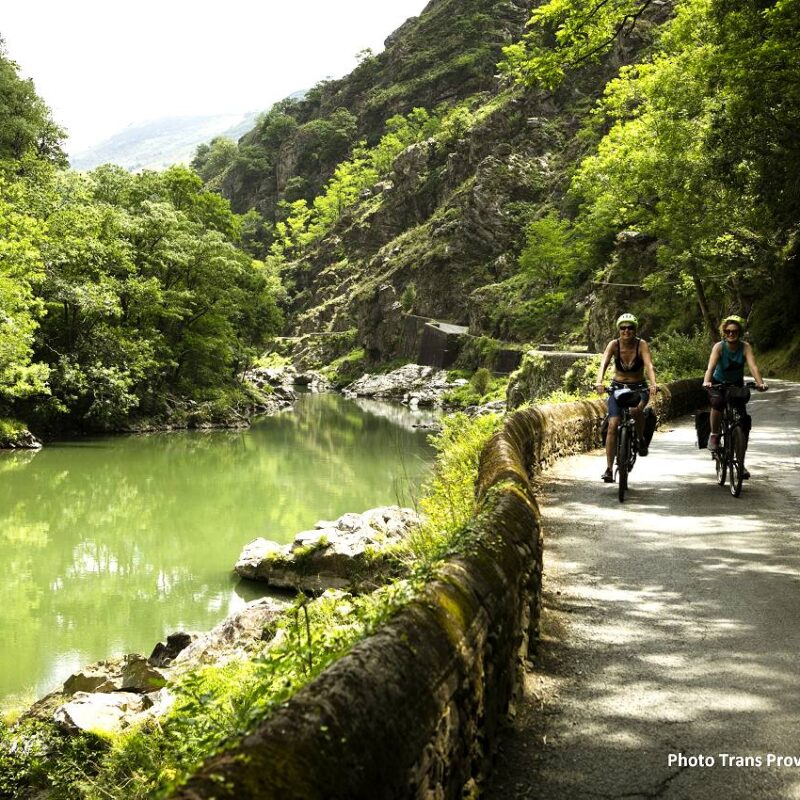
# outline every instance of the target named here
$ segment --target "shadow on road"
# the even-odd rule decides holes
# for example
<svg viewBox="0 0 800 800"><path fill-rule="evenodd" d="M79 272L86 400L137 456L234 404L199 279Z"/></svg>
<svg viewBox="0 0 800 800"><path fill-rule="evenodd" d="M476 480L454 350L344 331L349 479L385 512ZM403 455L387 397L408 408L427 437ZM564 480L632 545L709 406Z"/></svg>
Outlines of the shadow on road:
<svg viewBox="0 0 800 800"><path fill-rule="evenodd" d="M620 505L615 487L599 483L603 455L576 457L555 467L540 494L545 533L545 578L543 632L535 668L527 675L525 696L511 735L504 742L493 779L483 795L488 798L587 798L592 797L749 798L800 797L800 770L766 765L768 754L796 755L800 700L797 654L800 650L800 518L796 496L783 486L797 463L797 438L778 425L754 426L749 465L753 476L738 499L716 484L711 457L694 446L692 427L686 423L655 439L651 456L638 462L632 474L630 498ZM690 768L669 763L670 754L714 756L714 766ZM763 766L724 766L721 754L763 758Z"/></svg>

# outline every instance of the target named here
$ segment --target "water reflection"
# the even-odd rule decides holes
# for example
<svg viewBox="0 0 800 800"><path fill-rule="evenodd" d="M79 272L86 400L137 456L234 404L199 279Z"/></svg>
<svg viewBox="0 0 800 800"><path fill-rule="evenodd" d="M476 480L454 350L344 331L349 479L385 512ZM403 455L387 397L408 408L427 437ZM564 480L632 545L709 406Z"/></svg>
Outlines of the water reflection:
<svg viewBox="0 0 800 800"><path fill-rule="evenodd" d="M258 421L250 430L179 433L96 439L52 445L26 459L14 453L0 455L0 557L6 569L0 588L0 697L32 688L39 692L51 688L77 665L130 650L146 650L173 629L205 629L254 596L258 589L237 587L231 568L243 544L258 535L284 542L316 521L382 504L411 502L432 455L424 432L411 429L407 409L400 414L367 412L336 395L302 394L294 411Z"/></svg>

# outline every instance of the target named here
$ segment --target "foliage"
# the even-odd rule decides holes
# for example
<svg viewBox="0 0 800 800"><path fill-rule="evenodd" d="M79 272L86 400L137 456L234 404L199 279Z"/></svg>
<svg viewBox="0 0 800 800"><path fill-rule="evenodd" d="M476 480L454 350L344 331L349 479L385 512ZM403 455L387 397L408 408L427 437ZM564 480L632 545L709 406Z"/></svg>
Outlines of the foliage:
<svg viewBox="0 0 800 800"><path fill-rule="evenodd" d="M567 73L584 63L596 61L619 39L631 33L646 10L653 4L653 0L550 0L535 7L528 24L530 29L522 40L504 48L504 59L499 66L501 71L514 76L519 82L540 85L551 89L559 85Z"/></svg>
<svg viewBox="0 0 800 800"><path fill-rule="evenodd" d="M416 299L416 286L413 282L406 285L401 295L400 301L403 309L406 313L412 313Z"/></svg>
<svg viewBox="0 0 800 800"><path fill-rule="evenodd" d="M10 409L20 398L35 397L27 412L41 424L53 424L58 413L73 425L103 429L117 428L133 413L153 414L169 394L205 398L224 385L234 389L236 378L282 321L275 300L281 295L277 276L237 247L242 224L222 198L203 189L199 176L184 167L133 176L109 165L86 175L41 168L15 180L0 179L0 297L5 317L0 323L0 402Z"/></svg>
<svg viewBox="0 0 800 800"><path fill-rule="evenodd" d="M503 345L501 341L487 336L465 337L461 345L458 356L455 362L455 368L472 372L484 367L490 370L494 367Z"/></svg>
<svg viewBox="0 0 800 800"><path fill-rule="evenodd" d="M419 504L427 519L422 528L411 535L408 548L417 561L429 564L445 555L473 516L475 509L475 483L481 451L491 436L499 429L502 419L500 415L492 414L469 418L461 412L445 417L442 431L430 437L437 454L432 477L425 487L425 493Z"/></svg>
<svg viewBox="0 0 800 800"><path fill-rule="evenodd" d="M702 376L706 369L711 347L708 335L696 328L691 334L670 331L657 335L652 342L653 361L658 380L662 383L678 379Z"/></svg>
<svg viewBox="0 0 800 800"><path fill-rule="evenodd" d="M286 217L275 225L275 239L271 251L273 255L282 259L290 259L299 255L302 250L320 240L350 207L357 203L363 191L370 189L383 176L390 172L397 156L409 146L432 137L442 148L455 137L461 136L471 123L472 117L469 111L461 106L438 114L432 113L423 108L415 108L406 116L396 115L387 120L384 134L374 147L368 147L365 141L360 142L353 150L349 159L339 162L324 190L311 204L303 197L292 202L284 201L279 205Z"/></svg>
<svg viewBox="0 0 800 800"><path fill-rule="evenodd" d="M335 359L328 365L322 369L323 374L329 379L334 386L341 387L351 382L366 372L366 354L363 348L355 348Z"/></svg>
<svg viewBox="0 0 800 800"><path fill-rule="evenodd" d="M66 165L66 157L61 147L66 134L53 120L49 109L37 93L32 80L19 78L19 66L8 58L2 37L0 37L0 160L10 160L21 162L27 155L62 166Z"/></svg>
<svg viewBox="0 0 800 800"><path fill-rule="evenodd" d="M470 380L470 386L479 396L483 397L490 388L492 380L492 376L489 370L483 367L476 371Z"/></svg>

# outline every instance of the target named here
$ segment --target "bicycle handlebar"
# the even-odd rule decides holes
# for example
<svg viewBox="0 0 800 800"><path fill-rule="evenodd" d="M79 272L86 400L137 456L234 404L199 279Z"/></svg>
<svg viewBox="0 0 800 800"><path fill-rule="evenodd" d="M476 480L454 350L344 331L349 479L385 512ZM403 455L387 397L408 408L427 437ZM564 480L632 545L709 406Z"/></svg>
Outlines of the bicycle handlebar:
<svg viewBox="0 0 800 800"><path fill-rule="evenodd" d="M757 391L767 391L768 387L764 382L760 388L754 381L745 381L743 385L744 388L754 389ZM710 383L707 388L719 389L723 389L734 386L736 384L724 383Z"/></svg>

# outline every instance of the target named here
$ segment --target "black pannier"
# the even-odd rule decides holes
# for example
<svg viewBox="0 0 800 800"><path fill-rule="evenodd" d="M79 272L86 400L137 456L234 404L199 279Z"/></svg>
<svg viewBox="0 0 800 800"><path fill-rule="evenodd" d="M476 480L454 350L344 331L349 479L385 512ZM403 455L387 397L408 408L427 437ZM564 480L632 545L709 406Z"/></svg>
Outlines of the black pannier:
<svg viewBox="0 0 800 800"><path fill-rule="evenodd" d="M617 402L620 407L631 408L637 406L641 400L641 396L640 392L627 389L614 390L614 396Z"/></svg>
<svg viewBox="0 0 800 800"><path fill-rule="evenodd" d="M748 402L751 396L750 390L748 387L728 386L726 389L726 394L728 399L744 403Z"/></svg>
<svg viewBox="0 0 800 800"><path fill-rule="evenodd" d="M651 407L647 406L644 410L643 436L645 443L649 446L658 423L657 415Z"/></svg>
<svg viewBox="0 0 800 800"><path fill-rule="evenodd" d="M703 449L707 447L710 433L710 412L706 410L697 413L695 416L695 424L697 443L698 449Z"/></svg>

